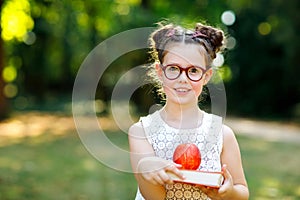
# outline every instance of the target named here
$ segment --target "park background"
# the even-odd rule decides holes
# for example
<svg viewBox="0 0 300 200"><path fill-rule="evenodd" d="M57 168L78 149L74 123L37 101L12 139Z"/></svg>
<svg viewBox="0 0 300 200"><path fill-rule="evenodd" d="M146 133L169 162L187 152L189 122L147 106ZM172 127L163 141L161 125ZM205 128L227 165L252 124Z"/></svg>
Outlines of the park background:
<svg viewBox="0 0 300 200"><path fill-rule="evenodd" d="M300 80L299 76L300 28L300 2L296 0L285 1L281 0L191 0L185 1L151 0L0 0L1 14L0 65L0 137L0 199L133 199L136 188L136 184L132 174L124 173L111 169L94 159L83 146L77 134L72 117L72 89L78 71L85 58L96 46L110 37L123 31L143 27L154 27L156 22L167 19L180 24L192 24L196 21L205 22L223 29L228 36L228 49L220 56L218 70L225 84L227 101L227 115L229 119L246 119L243 125L250 127L250 122L269 123L271 131L264 130L265 126L257 131L256 137L249 136L244 129L237 130L237 135L243 157L243 161L252 199L300 199L299 140L280 140L292 130L294 137L299 131L300 115ZM98 115L109 138L124 149L128 148L127 137L117 126L111 116L110 106L111 94L116 83L122 75L131 68L148 62L147 49L141 49L122 56L112 63L100 79L95 101ZM149 112L149 107L157 101L151 85L146 85L136 91L132 97L133 115L138 116ZM272 129L282 130L279 139L259 137L266 132L273 134ZM149 99L149 93L155 97Z"/></svg>

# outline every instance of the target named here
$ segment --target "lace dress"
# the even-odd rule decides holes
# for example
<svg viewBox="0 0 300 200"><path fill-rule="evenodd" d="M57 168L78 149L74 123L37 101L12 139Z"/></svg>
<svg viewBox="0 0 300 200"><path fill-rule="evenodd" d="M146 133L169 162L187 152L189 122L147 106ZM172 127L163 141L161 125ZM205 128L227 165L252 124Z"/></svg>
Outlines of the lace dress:
<svg viewBox="0 0 300 200"><path fill-rule="evenodd" d="M147 138L150 144L153 146L156 156L169 160L173 160L173 153L178 145L184 143L193 143L197 145L201 153L201 165L199 166L199 170L214 171L220 171L221 169L220 155L222 150L223 139L223 135L221 131L222 123L222 118L214 115L203 112L203 120L201 124L198 128L188 129L178 129L170 126L164 122L160 115L159 111L154 112L154 113L140 119L144 129ZM179 200L197 200L199 199L204 200L210 199L196 186L189 184L179 183L165 184L166 194L166 199ZM138 189L135 200L144 200L139 190Z"/></svg>

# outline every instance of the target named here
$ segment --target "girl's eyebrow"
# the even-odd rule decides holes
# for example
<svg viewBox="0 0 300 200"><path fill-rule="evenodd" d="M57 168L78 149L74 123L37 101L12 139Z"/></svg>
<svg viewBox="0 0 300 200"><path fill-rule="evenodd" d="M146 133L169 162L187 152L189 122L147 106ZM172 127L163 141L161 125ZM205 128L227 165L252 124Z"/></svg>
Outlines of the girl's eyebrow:
<svg viewBox="0 0 300 200"><path fill-rule="evenodd" d="M181 65L177 63L170 63L168 64L162 64L163 66L170 65L174 65L187 68L190 67L197 67L202 69L206 69L207 68L197 65L192 65L194 64L186 65Z"/></svg>

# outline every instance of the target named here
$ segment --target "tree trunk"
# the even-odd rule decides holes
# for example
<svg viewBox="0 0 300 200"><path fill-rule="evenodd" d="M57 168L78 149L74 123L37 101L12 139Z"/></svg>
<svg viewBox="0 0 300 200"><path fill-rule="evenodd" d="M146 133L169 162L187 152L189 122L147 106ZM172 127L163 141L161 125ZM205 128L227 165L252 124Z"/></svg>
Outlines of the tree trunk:
<svg viewBox="0 0 300 200"><path fill-rule="evenodd" d="M6 97L4 96L4 92L3 92L5 84L2 76L2 72L4 67L4 54L3 41L1 35L2 30L0 27L0 119L7 117L9 111L8 107L8 103ZM0 0L0 10L2 10L3 0Z"/></svg>

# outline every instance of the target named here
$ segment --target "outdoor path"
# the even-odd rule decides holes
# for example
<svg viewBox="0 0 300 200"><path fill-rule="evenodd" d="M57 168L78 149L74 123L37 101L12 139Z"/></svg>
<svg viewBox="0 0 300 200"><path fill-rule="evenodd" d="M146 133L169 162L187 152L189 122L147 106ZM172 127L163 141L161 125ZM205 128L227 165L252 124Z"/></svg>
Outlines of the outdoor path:
<svg viewBox="0 0 300 200"><path fill-rule="evenodd" d="M242 135L246 135L250 137L254 137L264 139L270 141L278 141L296 143L300 144L300 124L271 121L261 121L252 119L227 117L225 120L225 124L231 127L234 131L234 132Z"/></svg>
<svg viewBox="0 0 300 200"><path fill-rule="evenodd" d="M35 112L27 112L25 113L17 113L13 115L13 117L0 122L0 146L6 143L6 139L11 140L15 138L32 137L47 133L58 135L69 133L73 131L76 131L74 122L72 116L67 116L59 114ZM251 119L227 117L225 120L225 124L231 127L236 134L246 135L250 137L255 137L270 141L280 141L300 144L300 124L285 123L272 121L260 121ZM118 129L112 119L106 118L99 118L103 130L116 130Z"/></svg>

